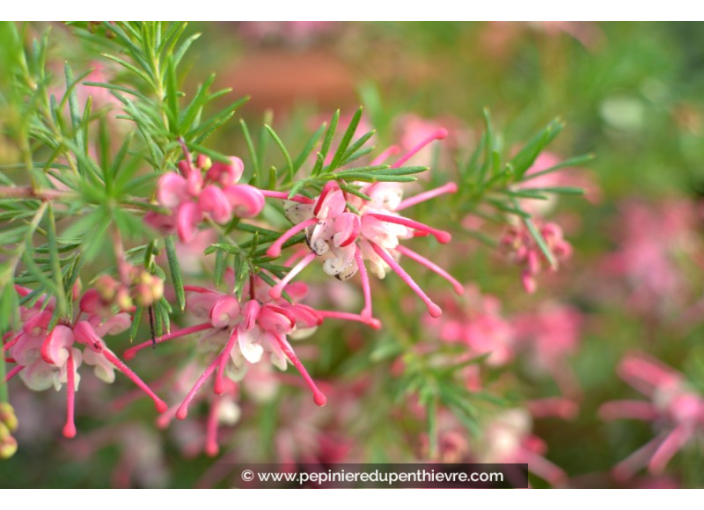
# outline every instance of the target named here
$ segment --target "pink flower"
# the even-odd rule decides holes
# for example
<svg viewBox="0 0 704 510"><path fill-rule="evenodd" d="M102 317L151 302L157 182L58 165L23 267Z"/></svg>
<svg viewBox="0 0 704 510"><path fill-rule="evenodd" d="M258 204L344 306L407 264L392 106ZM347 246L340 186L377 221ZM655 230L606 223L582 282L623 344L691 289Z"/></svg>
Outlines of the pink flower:
<svg viewBox="0 0 704 510"><path fill-rule="evenodd" d="M181 161L178 166L181 173L169 172L162 175L157 184L157 201L163 207L171 210L171 215L166 215L150 212L145 215L145 220L149 225L165 234L178 233L179 239L184 243L189 243L194 239L198 231L198 225L206 216L220 224L228 223L233 217L251 218L258 215L264 206L264 195L255 187L245 184L237 184L242 175L244 168L242 161L236 157L232 157L230 163L216 162L212 163L206 158L199 156L195 168L188 159ZM207 170L204 177L203 170Z"/></svg>
<svg viewBox="0 0 704 510"><path fill-rule="evenodd" d="M704 398L690 388L682 375L655 359L639 354L633 354L624 358L618 368L619 375L631 386L650 399L650 401L626 400L609 402L601 406L599 413L603 419L608 420L627 418L656 422L662 427L658 436L613 468L612 473L616 478L626 479L632 476L641 468L647 466L651 474L660 475L673 456L701 433L704 422Z"/></svg>
<svg viewBox="0 0 704 510"><path fill-rule="evenodd" d="M538 275L547 259L534 239L525 223L521 222L518 226L512 225L507 228L500 242L500 249L516 264L523 267L521 278L524 289L529 293L534 293L537 288L536 276ZM536 225L556 263L568 260L572 253L572 247L563 237L562 229L555 223L544 223L534 218L533 220ZM557 265L549 267L553 271L557 271Z"/></svg>
<svg viewBox="0 0 704 510"><path fill-rule="evenodd" d="M618 232L619 249L606 259L605 269L609 275L624 277L632 290L627 303L634 309L646 312L654 311L661 313L680 308L688 293L689 285L677 262L678 258L693 257L698 250L695 232L697 219L695 211L691 203L684 201L671 201L656 205L632 201L625 204L621 211L622 222Z"/></svg>
<svg viewBox="0 0 704 510"><path fill-rule="evenodd" d="M54 308L51 302L42 310L42 298L32 307L23 309L22 319L24 323L21 331L3 346L3 350L8 352L16 365L7 376L7 381L18 374L27 387L35 391L45 390L53 386L58 392L65 383L67 387L67 421L63 431L64 435L70 438L75 436L74 411L75 394L80 382L79 368L83 363L94 366L95 375L104 382L111 383L115 380L115 368L122 372L153 399L159 412L166 411L166 404L108 348L103 339L107 335L115 335L127 330L131 324L131 317L126 313L96 315L95 301L92 293L85 293L79 304L79 313L73 322L61 320L49 330ZM28 289L17 287L18 292L22 295L29 293ZM82 314L88 315L81 321Z"/></svg>
<svg viewBox="0 0 704 510"><path fill-rule="evenodd" d="M377 277L384 278L389 268L397 273L425 303L431 315L436 318L442 313L441 309L426 295L396 261L402 254L419 263L449 281L458 293L463 293L462 285L445 271L429 260L401 245L400 241L419 236L432 235L441 243L448 243L451 238L450 234L399 215L399 211L443 194L456 192L457 188L454 182L402 201L403 189L399 184L384 182L365 185L359 190L370 198L366 199L344 192L335 180L326 184L318 197L311 199L301 196L292 197L286 206L286 216L295 224L268 248L267 256L278 257L285 242L301 231L305 233L309 251L270 292L273 299L280 297L282 288L317 257L323 261L323 268L326 273L341 280L347 280L359 271L366 303L360 317L369 323L372 316L371 293L366 266ZM431 141L444 138L448 133L444 130L438 130L394 163L391 168L399 167ZM264 191L266 196L287 199L286 193ZM392 151L387 151L372 163L381 163Z"/></svg>

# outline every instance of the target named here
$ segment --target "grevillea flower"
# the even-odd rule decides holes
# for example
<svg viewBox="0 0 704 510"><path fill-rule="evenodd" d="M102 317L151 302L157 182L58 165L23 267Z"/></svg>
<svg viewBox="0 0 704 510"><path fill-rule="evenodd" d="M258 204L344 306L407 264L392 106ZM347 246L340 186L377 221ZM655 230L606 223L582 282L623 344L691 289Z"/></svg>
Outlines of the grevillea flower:
<svg viewBox="0 0 704 510"><path fill-rule="evenodd" d="M454 182L402 201L403 189L400 184L384 182L365 185L360 190L369 200L344 192L336 181L330 181L323 188L319 196L314 199L296 195L286 205L286 215L294 225L267 249L267 255L278 258L285 242L299 232L305 232L308 249L297 252L294 257L303 257L270 292L272 298L278 299L284 286L317 257L322 259L324 272L341 280L347 280L359 272L361 277L365 303L361 316L364 321L370 321L372 316L371 292L365 262L376 277L383 278L389 269L397 273L423 301L434 318L443 312L411 278L396 261L402 254L419 263L449 281L458 294L463 292L463 286L445 271L429 260L400 244L400 241L417 236L433 235L440 243L449 243L451 235L398 214L404 209L443 194L456 192L457 188ZM444 138L448 133L443 129L435 132L395 162L391 167L398 168L431 141ZM286 193L264 191L266 196L287 199ZM373 164L381 163L394 152L393 148L376 159Z"/></svg>
<svg viewBox="0 0 704 510"><path fill-rule="evenodd" d="M181 242L190 243L196 237L198 224L207 216L217 223L221 224L226 223L234 217L250 218L257 216L264 206L264 197L260 190L247 184L237 184L241 177L244 169L242 161L236 157L230 158L230 163L214 162L200 155L193 166L189 156L178 164L180 173L168 172L162 175L157 184L157 201L163 207L171 210L171 214L164 215L151 211L145 215L145 220L149 225L165 234L177 232Z"/></svg>
<svg viewBox="0 0 704 510"><path fill-rule="evenodd" d="M634 400L609 401L600 408L600 416L605 420L624 419L635 419L653 422L659 432L656 438L651 441L613 468L612 473L616 478L623 479L631 478L640 468L647 466L651 474L657 475L663 472L667 464L675 454L689 443L696 440L696 436L702 432L704 423L704 398L689 387L683 375L655 359L639 354L634 354L624 358L617 369L620 377L635 389L650 399L650 401Z"/></svg>
<svg viewBox="0 0 704 510"><path fill-rule="evenodd" d="M508 226L500 242L500 249L516 264L523 267L521 279L525 292L534 293L537 288L536 277L540 272L547 260L525 223L521 221L519 225ZM572 246L564 239L562 229L554 222L543 223L535 218L533 220L555 261L555 265L548 265L552 271L556 271L558 263L568 260L572 253Z"/></svg>
<svg viewBox="0 0 704 510"><path fill-rule="evenodd" d="M7 374L7 381L18 374L27 387L35 391L45 390L53 386L58 392L65 383L67 387L67 419L63 432L65 436L70 438L75 436L74 411L75 393L78 389L80 380L79 368L83 363L94 366L94 374L104 382L111 383L115 380L115 369L121 371L154 400L157 411L164 412L167 408L166 404L108 348L103 337L118 334L130 328L131 318L128 313L109 314L100 306L94 290L88 290L79 301L79 313L73 322L61 320L49 330L55 304L41 297L34 306L22 310L23 327L3 347L3 352L9 353L10 360L17 365ZM19 295L27 295L31 290L16 286Z"/></svg>
<svg viewBox="0 0 704 510"><path fill-rule="evenodd" d="M214 392L218 396L226 392L231 382L238 382L243 378L249 365L259 363L266 359L274 366L283 371L290 362L298 370L313 393L314 402L321 407L327 400L296 355L288 340L308 337L327 317L357 320L360 318L343 313L319 311L296 302L307 294L307 286L301 281L287 286L283 289L294 302L270 298L270 287L259 278L253 278L246 286L242 294L247 297L240 302L235 296L200 287L185 286L188 293L186 309L194 316L205 321L196 325L156 338L156 344L197 333L203 333L198 342L199 351L206 353L216 353L215 357L200 376L181 403L169 412L182 420L187 417L189 406L202 386L215 373ZM152 345L151 340L128 349L125 353L125 359L131 359L141 350ZM212 431L205 450L213 454L218 451L211 441L216 432Z"/></svg>

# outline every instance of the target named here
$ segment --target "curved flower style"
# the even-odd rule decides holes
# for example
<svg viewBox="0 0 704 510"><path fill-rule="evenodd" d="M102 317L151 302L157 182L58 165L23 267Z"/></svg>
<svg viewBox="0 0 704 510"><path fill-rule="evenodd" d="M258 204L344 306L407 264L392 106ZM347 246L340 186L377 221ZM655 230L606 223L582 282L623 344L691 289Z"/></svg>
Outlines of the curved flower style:
<svg viewBox="0 0 704 510"><path fill-rule="evenodd" d="M541 270L546 258L526 225L522 222L517 226L509 226L500 242L501 249L518 265L523 266L521 278L525 291L530 294L534 293L537 289L536 277ZM550 222L540 224L535 218L536 226L546 242L548 248L555 258L556 263L568 260L572 253L572 246L564 239L562 230L558 224ZM551 271L557 271L557 266L550 266Z"/></svg>
<svg viewBox="0 0 704 510"><path fill-rule="evenodd" d="M13 336L3 347L3 352L8 352L16 366L7 374L7 381L18 374L27 387L35 391L45 390L53 386L58 392L65 383L67 387L67 421L63 430L64 437L75 437L74 410L75 396L80 380L78 369L83 363L94 366L95 375L104 382L111 383L115 380L115 369L121 371L154 400L157 412L164 412L167 408L165 403L107 347L102 337L121 333L130 327L132 317L127 313L111 314L100 306L94 290L85 292L79 303L80 312L73 322L61 321L50 329L54 306L53 302L40 298L33 307L22 309L23 326L21 331ZM19 295L26 295L31 291L16 286ZM86 319L80 320L83 314L87 315Z"/></svg>
<svg viewBox="0 0 704 510"><path fill-rule="evenodd" d="M177 233L182 242L189 243L196 237L198 224L208 215L215 222L221 224L228 222L235 216L245 218L256 217L264 206L265 199L261 191L254 187L246 184L237 184L241 177L244 169L242 161L236 157L231 157L229 164L218 162L211 163L209 159L199 154L194 168L189 157L177 165L181 173L167 172L160 177L157 186L157 200L161 206L171 210L171 215L163 215L153 212L146 213L144 220L152 227L166 234Z"/></svg>
<svg viewBox="0 0 704 510"><path fill-rule="evenodd" d="M617 479L628 479L641 468L647 466L650 472L655 475L662 473L668 463L680 449L693 440L704 424L704 398L688 387L683 375L677 372L655 359L639 354L632 354L623 359L617 370L621 378L638 391L650 399L650 402L635 400L612 401L602 405L599 411L603 419L610 420L627 418L654 422L661 430L658 436L613 468L612 473Z"/></svg>
<svg viewBox="0 0 704 510"><path fill-rule="evenodd" d="M204 384L215 373L214 393L219 396L227 390L228 380L238 382L243 378L249 365L261 362L267 356L270 363L281 370L286 370L289 361L299 371L312 392L316 405L323 406L327 400L296 355L288 340L310 336L326 317L350 320L359 320L355 315L332 312L319 311L296 302L305 296L308 290L306 284L299 282L286 286L285 291L294 303L281 299L271 299L268 285L259 278L253 278L242 293L249 298L240 302L235 296L200 287L187 286L187 310L196 317L205 320L200 324L156 338L156 344L200 332L204 332L199 341L200 350L204 352L217 352L216 356L195 383L175 412L175 416L181 420L187 417L189 405ZM152 345L151 340L128 349L124 354L126 359L131 359L141 350Z"/></svg>
<svg viewBox="0 0 704 510"><path fill-rule="evenodd" d="M400 215L399 211L443 194L456 192L457 187L453 182L402 201L403 189L399 183L381 182L363 186L360 191L368 196L369 200L344 192L336 181L329 181L316 199L299 196L292 197L286 206L286 215L294 225L269 247L267 255L278 258L285 242L304 230L309 251L270 292L271 298L278 299L284 286L317 257L323 259L323 268L326 273L341 280L347 280L359 272L361 277L365 303L361 316L364 321L370 321L372 316L371 292L365 261L374 275L383 279L389 269L397 273L423 301L434 318L440 316L442 311L398 264L397 260L402 254L419 263L449 281L459 295L464 291L462 285L445 271L429 260L400 244L400 240L419 236L432 235L441 243L447 243L452 239L448 232L438 230ZM395 162L391 167L397 168L433 140L444 138L448 132L443 129L437 131ZM287 199L286 193L264 192L266 196ZM374 163L378 163L394 151L390 150L380 156Z"/></svg>

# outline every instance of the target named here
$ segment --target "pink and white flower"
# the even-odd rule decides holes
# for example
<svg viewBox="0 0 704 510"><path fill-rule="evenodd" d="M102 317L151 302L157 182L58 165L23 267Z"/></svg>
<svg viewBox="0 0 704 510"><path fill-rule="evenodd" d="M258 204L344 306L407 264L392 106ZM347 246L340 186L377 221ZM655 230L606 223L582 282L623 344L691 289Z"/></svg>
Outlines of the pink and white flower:
<svg viewBox="0 0 704 510"><path fill-rule="evenodd" d="M54 308L53 302L45 303L42 298L32 307L23 307L22 313L23 327L3 347L3 352L8 352L16 366L7 375L7 381L18 375L27 387L35 391L41 391L53 387L58 391L65 384L67 388L67 419L63 432L65 436L71 438L76 435L74 420L75 393L78 389L80 381L79 368L83 363L94 366L94 374L104 382L111 383L115 380L115 369L121 371L154 400L157 411L162 412L166 410L166 404L108 348L103 338L107 335L116 335L128 329L131 324L131 316L126 313L110 314L95 306L96 302L92 293L85 293L79 304L79 313L73 322L61 320L50 329ZM17 287L18 294L23 295L30 293L28 289ZM80 319L86 313L86 319Z"/></svg>
<svg viewBox="0 0 704 510"><path fill-rule="evenodd" d="M369 323L372 316L371 293L367 269L379 278L384 278L389 269L397 273L423 301L434 318L442 314L441 310L398 264L397 260L402 254L419 263L449 281L458 294L463 292L463 286L445 271L431 261L402 245L400 241L419 236L433 235L441 244L449 243L451 235L398 214L404 209L446 193L454 193L458 188L453 182L403 201L403 189L399 183L383 182L365 185L359 190L370 199L346 193L336 181L329 181L315 199L299 196L292 197L286 204L286 215L294 225L269 247L267 255L278 258L284 244L299 232L305 232L306 241L310 250L270 292L273 299L280 297L282 288L316 258L321 258L324 272L341 280L347 280L359 271L366 303L360 317ZM448 133L443 129L435 132L390 166L397 169L430 142L445 137ZM371 164L379 164L396 151L386 151ZM266 196L287 199L287 193L264 192Z"/></svg>

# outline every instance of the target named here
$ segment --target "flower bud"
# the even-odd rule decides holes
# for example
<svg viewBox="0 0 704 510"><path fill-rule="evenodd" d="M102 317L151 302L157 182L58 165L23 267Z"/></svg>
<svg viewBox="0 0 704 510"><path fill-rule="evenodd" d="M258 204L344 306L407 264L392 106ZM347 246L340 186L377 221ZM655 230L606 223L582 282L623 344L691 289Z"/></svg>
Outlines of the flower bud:
<svg viewBox="0 0 704 510"><path fill-rule="evenodd" d="M109 275L104 274L97 278L95 283L95 287L103 301L107 302L111 302L115 299L120 285L114 278Z"/></svg>
<svg viewBox="0 0 704 510"><path fill-rule="evenodd" d="M18 426L18 421L15 414L12 406L7 402L0 402L0 424L4 424L10 431L15 431Z"/></svg>
<svg viewBox="0 0 704 510"><path fill-rule="evenodd" d="M17 442L15 438L10 436L4 440L0 440L0 459L4 460L12 457L16 452L18 447Z"/></svg>
<svg viewBox="0 0 704 510"><path fill-rule="evenodd" d="M203 154L198 154L196 161L196 166L200 168L201 170L206 171L210 169L212 165L212 161L211 158Z"/></svg>

